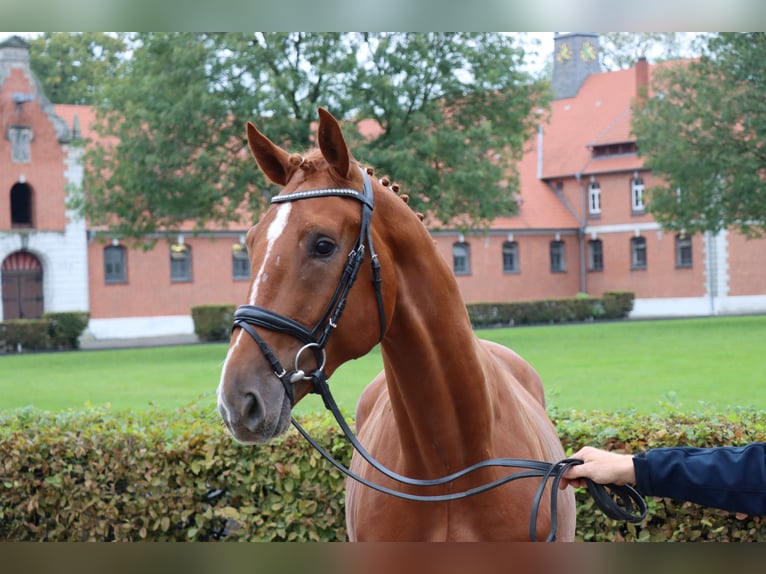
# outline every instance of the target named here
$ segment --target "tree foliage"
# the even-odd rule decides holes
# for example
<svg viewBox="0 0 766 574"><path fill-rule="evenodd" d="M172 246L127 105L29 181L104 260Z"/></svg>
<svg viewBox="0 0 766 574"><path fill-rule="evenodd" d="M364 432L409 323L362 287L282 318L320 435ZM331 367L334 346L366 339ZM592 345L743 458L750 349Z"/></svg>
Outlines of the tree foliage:
<svg viewBox="0 0 766 574"><path fill-rule="evenodd" d="M548 103L546 86L522 71L523 52L511 36L498 34L268 33L246 34L141 33L132 37L133 53L101 93L101 136L115 144L90 148L86 160L86 188L77 205L94 222L124 237L141 238L156 232L169 232L190 221L200 228L234 222L246 206L246 220L255 220L274 190L265 184L244 146L245 123L252 120L274 141L293 151L310 146L319 105L345 121L345 131L357 159L393 177L412 197L412 205L445 221L459 216L473 224L516 209L513 196L518 180L513 169L525 142ZM370 121L376 121L381 133L370 140Z"/></svg>
<svg viewBox="0 0 766 574"><path fill-rule="evenodd" d="M717 232L731 226L748 235L761 236L766 229L766 69L763 65L766 54L766 33L723 33L709 38L703 56L697 60L657 71L653 80L651 97L639 102L633 117L633 127L641 154L646 156L645 165L662 178L664 183L649 190L649 210L664 227L675 230Z"/></svg>
<svg viewBox="0 0 766 574"><path fill-rule="evenodd" d="M108 34L100 32L56 33L46 32L40 36L30 40L30 60L33 71L42 85L43 91L51 101L57 104L72 104L91 105L95 104L98 91L101 86L112 79L127 50L124 34Z"/></svg>
<svg viewBox="0 0 766 574"><path fill-rule="evenodd" d="M683 34L676 32L608 32L599 34L600 43L599 48L602 69L607 70L627 69L633 67L638 59L644 57L653 61L662 61L678 59L684 54Z"/></svg>
<svg viewBox="0 0 766 574"><path fill-rule="evenodd" d="M382 34L365 36L365 51L370 57L359 70L353 100L358 118L372 118L382 127L382 135L359 146L357 153L399 180L414 198L414 206L430 213L438 220L466 226L516 211L514 193L519 186L515 167L525 144L548 104L547 84L532 81L523 69L523 53L508 36L493 34L432 34Z"/></svg>
<svg viewBox="0 0 766 574"><path fill-rule="evenodd" d="M115 234L128 238L143 238L157 231L177 229L181 222L192 221L200 229L208 222L226 222L237 207L236 201L228 201L228 193L246 185L236 167L237 162L242 163L241 129L230 116L229 94L215 50L215 39L206 34L186 33L140 33L134 38L136 45L132 58L124 63L119 75L103 89L98 131L105 144L90 147L86 155L85 192L76 204L90 219L92 224L106 226Z"/></svg>

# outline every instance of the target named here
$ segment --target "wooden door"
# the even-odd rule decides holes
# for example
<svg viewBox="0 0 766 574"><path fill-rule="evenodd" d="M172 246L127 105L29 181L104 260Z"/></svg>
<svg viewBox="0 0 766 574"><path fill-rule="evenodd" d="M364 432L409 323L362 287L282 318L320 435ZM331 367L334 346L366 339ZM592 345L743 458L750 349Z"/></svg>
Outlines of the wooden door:
<svg viewBox="0 0 766 574"><path fill-rule="evenodd" d="M40 318L44 310L43 283L43 271L40 262L33 254L26 252L17 252L7 257L3 262L1 270L2 276L2 292L3 320Z"/></svg>

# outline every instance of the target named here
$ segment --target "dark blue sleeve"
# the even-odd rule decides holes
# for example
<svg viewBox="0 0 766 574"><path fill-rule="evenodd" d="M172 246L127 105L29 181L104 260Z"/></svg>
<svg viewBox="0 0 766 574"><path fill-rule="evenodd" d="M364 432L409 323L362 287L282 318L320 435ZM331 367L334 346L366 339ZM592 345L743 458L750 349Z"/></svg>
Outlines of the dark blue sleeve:
<svg viewBox="0 0 766 574"><path fill-rule="evenodd" d="M653 449L633 457L637 489L645 495L672 498L693 502L702 505L752 515L766 515L766 443L755 443L742 447L719 447L711 448L673 447Z"/></svg>

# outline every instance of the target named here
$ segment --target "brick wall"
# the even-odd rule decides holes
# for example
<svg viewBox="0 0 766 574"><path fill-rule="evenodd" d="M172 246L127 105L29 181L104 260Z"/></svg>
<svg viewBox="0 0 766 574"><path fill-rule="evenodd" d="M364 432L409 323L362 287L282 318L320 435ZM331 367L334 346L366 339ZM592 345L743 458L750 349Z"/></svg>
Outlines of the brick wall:
<svg viewBox="0 0 766 574"><path fill-rule="evenodd" d="M37 230L64 231L66 222L63 206L65 199L65 152L58 140L55 129L47 113L43 110L39 96L19 108L13 101L13 93L34 93L35 89L29 78L21 68L13 68L1 87L0 92L0 183L0 230L9 229L11 225L10 207L10 190L18 182L25 182L32 190L32 215L33 225ZM23 125L32 127L34 138L30 145L30 163L13 163L11 159L12 145L7 136L10 125Z"/></svg>
<svg viewBox="0 0 766 574"><path fill-rule="evenodd" d="M471 272L466 275L457 275L457 281L465 302L494 302L569 297L579 292L580 278L578 246L577 236L563 232L560 237L565 246L565 272L552 272L550 266L550 244L555 238L555 233L525 234L516 232L512 239L518 244L519 272L503 272L502 244L508 240L507 233L471 234L462 238L470 245L471 261ZM440 255L452 266L452 246L460 239L457 233L441 233L434 236Z"/></svg>
<svg viewBox="0 0 766 574"><path fill-rule="evenodd" d="M595 295L612 290L627 290L635 292L637 298L677 297L693 297L702 296L706 293L705 274L706 261L702 236L692 237L692 268L680 268L676 266L675 235L660 231L658 227L648 229L642 228L638 234L646 239L647 263L646 269L632 269L631 240L635 235L635 231L615 231L597 234L603 245L604 270L600 272L587 271L588 292Z"/></svg>
<svg viewBox="0 0 766 574"><path fill-rule="evenodd" d="M730 233L727 237L728 241L729 296L739 296L762 295L766 293L766 238L754 239L747 239L742 235Z"/></svg>
<svg viewBox="0 0 766 574"><path fill-rule="evenodd" d="M247 280L233 280L231 246L239 242L237 237L199 238L186 237L183 242L192 249L192 282L171 282L169 244L161 239L152 250L128 249L127 254L127 283L115 284L106 284L104 273L104 247L111 244L95 240L88 246L90 292L92 317L96 319L127 317L190 315L192 306L204 304L223 303L240 304L245 302L249 285Z"/></svg>

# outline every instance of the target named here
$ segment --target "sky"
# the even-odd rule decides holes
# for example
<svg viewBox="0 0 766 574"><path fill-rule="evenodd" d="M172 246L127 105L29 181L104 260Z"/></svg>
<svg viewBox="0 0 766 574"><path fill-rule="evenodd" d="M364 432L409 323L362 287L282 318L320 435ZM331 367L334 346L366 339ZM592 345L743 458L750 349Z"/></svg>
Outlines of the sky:
<svg viewBox="0 0 766 574"><path fill-rule="evenodd" d="M473 0L466 2L451 0L326 0L321 5L307 0L220 0L214 2L199 0L3 0L3 26L13 30L109 30L242 31L251 30L272 31L283 30L322 31L522 31L574 29L584 30L661 31L697 30L704 31L762 31L766 22L766 3L761 0L644 0L638 2L617 2L609 0Z"/></svg>

